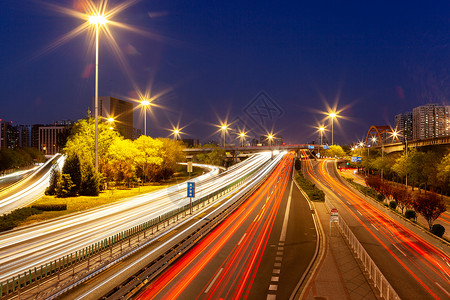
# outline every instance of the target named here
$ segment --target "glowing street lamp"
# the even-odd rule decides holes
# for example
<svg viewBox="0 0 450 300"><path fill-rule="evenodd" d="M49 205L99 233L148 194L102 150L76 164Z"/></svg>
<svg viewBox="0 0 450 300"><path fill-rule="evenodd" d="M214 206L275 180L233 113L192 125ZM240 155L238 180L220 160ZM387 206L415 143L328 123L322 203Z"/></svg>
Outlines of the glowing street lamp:
<svg viewBox="0 0 450 300"><path fill-rule="evenodd" d="M143 100L142 99L141 104L144 108L144 135L147 136L146 129L147 131L146 120L147 108L150 104L150 101L148 100Z"/></svg>
<svg viewBox="0 0 450 300"><path fill-rule="evenodd" d="M228 125L226 124L222 124L221 128L223 136L223 146L225 149L225 142L226 132L228 128Z"/></svg>
<svg viewBox="0 0 450 300"><path fill-rule="evenodd" d="M105 25L107 21L103 15L93 15L88 18L90 24L95 26L96 34L96 49L95 60L96 58L95 67L95 101L94 105L95 127L95 167L98 172L98 65L99 60L98 56L99 50L99 27Z"/></svg>
<svg viewBox="0 0 450 300"><path fill-rule="evenodd" d="M320 136L320 140L321 138L320 143L322 147L323 145L323 133L325 129L322 125L320 128L319 126Z"/></svg>
<svg viewBox="0 0 450 300"><path fill-rule="evenodd" d="M333 125L334 121L333 123L334 118L338 117L337 116L337 113L335 112L331 112L329 115L330 119L331 117L331 121L332 137L332 143L330 144L334 145L334 130Z"/></svg>
<svg viewBox="0 0 450 300"><path fill-rule="evenodd" d="M245 132L240 132L239 137L240 135L241 143L241 147L244 147L244 141L246 136Z"/></svg>
<svg viewBox="0 0 450 300"><path fill-rule="evenodd" d="M115 119L111 117L110 116L107 120L110 126L109 129L112 130L113 130L113 125L115 121Z"/></svg>
<svg viewBox="0 0 450 300"><path fill-rule="evenodd" d="M269 146L272 146L272 142L274 137L273 134L270 134L267 136L269 141Z"/></svg>
<svg viewBox="0 0 450 300"><path fill-rule="evenodd" d="M174 140L178 140L178 136L180 135L180 130L177 128L176 128L172 130L174 136Z"/></svg>

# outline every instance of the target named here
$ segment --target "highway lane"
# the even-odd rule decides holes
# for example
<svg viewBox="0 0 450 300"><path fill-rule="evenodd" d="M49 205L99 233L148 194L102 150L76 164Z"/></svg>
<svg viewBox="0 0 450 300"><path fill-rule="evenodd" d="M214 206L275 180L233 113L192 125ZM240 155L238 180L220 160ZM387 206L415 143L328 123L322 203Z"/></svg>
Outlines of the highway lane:
<svg viewBox="0 0 450 300"><path fill-rule="evenodd" d="M0 215L4 214L16 209L27 205L38 199L44 195L45 189L49 186L49 182L52 170L55 167L61 169L64 163L65 155L57 154L40 167L32 174L26 178L14 184L0 192Z"/></svg>
<svg viewBox="0 0 450 300"><path fill-rule="evenodd" d="M0 191L1 191L7 188L13 184L27 177L28 176L37 169L40 167L37 165L29 169L15 172L6 175L0 176Z"/></svg>
<svg viewBox="0 0 450 300"><path fill-rule="evenodd" d="M442 250L432 245L413 232L390 217L379 208L367 202L341 182L338 178L333 160L322 160L312 168L309 160L304 171L315 180L317 184L325 190L332 203L338 208L340 213L358 239L402 299L445 299L450 297L450 261L447 247Z"/></svg>
<svg viewBox="0 0 450 300"><path fill-rule="evenodd" d="M292 294L313 256L317 238L309 206L291 180L293 154L289 153L268 179L254 194L220 225L146 288L137 298L142 299L186 299L190 298L201 299L265 299L269 296L287 300Z"/></svg>
<svg viewBox="0 0 450 300"><path fill-rule="evenodd" d="M0 234L0 281L3 281L24 271L48 262L83 248L93 243L113 235L158 216L170 210L183 206L190 202L186 197L186 182L148 194L132 198L106 206L81 213ZM270 153L264 153L253 156L217 176L218 169L214 168L212 172L190 180L196 182L196 197L202 197L219 188L229 184L250 173L256 168L261 167L270 161Z"/></svg>

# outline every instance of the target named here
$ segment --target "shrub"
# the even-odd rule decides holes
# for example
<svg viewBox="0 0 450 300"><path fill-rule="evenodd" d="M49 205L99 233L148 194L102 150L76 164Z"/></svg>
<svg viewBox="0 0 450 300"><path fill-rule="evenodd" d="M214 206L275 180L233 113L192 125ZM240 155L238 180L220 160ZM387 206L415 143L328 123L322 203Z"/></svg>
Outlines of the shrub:
<svg viewBox="0 0 450 300"><path fill-rule="evenodd" d="M81 184L79 192L80 195L89 196L98 196L100 191L100 179L97 172L95 172L95 171L91 165L86 168L86 170L84 175L82 178Z"/></svg>
<svg viewBox="0 0 450 300"><path fill-rule="evenodd" d="M65 197L74 196L74 189L75 185L73 183L69 174L62 174L57 183L56 192L56 196L59 197Z"/></svg>
<svg viewBox="0 0 450 300"><path fill-rule="evenodd" d="M295 178L298 184L304 191L312 201L325 201L325 195L323 191L319 189L312 183L304 177L303 176L300 172L296 172Z"/></svg>
<svg viewBox="0 0 450 300"><path fill-rule="evenodd" d="M440 237L442 237L445 232L445 227L440 224L434 224L431 229L431 233L432 233L437 236Z"/></svg>
<svg viewBox="0 0 450 300"><path fill-rule="evenodd" d="M406 210L405 214L404 214L406 218L412 220L410 219L414 219L415 221L416 217L416 212L413 210Z"/></svg>
<svg viewBox="0 0 450 300"><path fill-rule="evenodd" d="M393 200L389 202L389 207L394 210L395 210L397 206L397 202Z"/></svg>
<svg viewBox="0 0 450 300"><path fill-rule="evenodd" d="M41 211L60 211L67 210L67 204L36 204L31 207Z"/></svg>
<svg viewBox="0 0 450 300"><path fill-rule="evenodd" d="M381 202L384 201L385 197L383 194L378 193L377 196L377 200Z"/></svg>
<svg viewBox="0 0 450 300"><path fill-rule="evenodd" d="M301 170L301 161L298 157L295 161L295 168L297 171Z"/></svg>
<svg viewBox="0 0 450 300"><path fill-rule="evenodd" d="M61 174L61 173L55 169L52 170L49 181L50 184L45 191L45 194L48 195L55 195L56 193L56 189L59 178L60 180Z"/></svg>
<svg viewBox="0 0 450 300"><path fill-rule="evenodd" d="M29 217L29 216L42 213L43 212L34 208L26 207L15 210L8 214L6 214L0 217L0 232L2 231L6 231L14 228L15 227L22 221Z"/></svg>

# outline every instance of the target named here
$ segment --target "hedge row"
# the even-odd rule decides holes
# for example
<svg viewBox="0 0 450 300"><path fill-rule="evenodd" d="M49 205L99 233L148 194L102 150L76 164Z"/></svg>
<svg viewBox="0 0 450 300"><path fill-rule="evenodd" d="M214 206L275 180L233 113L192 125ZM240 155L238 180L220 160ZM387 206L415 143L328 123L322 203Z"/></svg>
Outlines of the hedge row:
<svg viewBox="0 0 450 300"><path fill-rule="evenodd" d="M67 210L67 204L34 204L33 206L32 204L32 208L43 211L62 211Z"/></svg>
<svg viewBox="0 0 450 300"><path fill-rule="evenodd" d="M0 232L5 231L12 229L17 226L20 222L24 220L30 216L42 213L42 211L34 208L28 207L24 207L26 208L20 208L13 211L11 213L0 216Z"/></svg>
<svg viewBox="0 0 450 300"><path fill-rule="evenodd" d="M300 187L301 187L312 201L325 201L325 195L323 191L319 189L311 182L305 178L301 172L297 171L295 173L295 179Z"/></svg>

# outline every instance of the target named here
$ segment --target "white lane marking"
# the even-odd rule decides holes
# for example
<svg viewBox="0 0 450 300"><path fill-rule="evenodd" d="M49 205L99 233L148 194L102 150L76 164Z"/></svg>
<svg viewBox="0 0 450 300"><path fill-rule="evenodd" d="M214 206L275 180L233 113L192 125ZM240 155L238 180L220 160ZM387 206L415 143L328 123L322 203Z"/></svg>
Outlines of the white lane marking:
<svg viewBox="0 0 450 300"><path fill-rule="evenodd" d="M399 249L401 248L397 247L394 243L393 246L406 257L407 255L401 250Z"/></svg>
<svg viewBox="0 0 450 300"><path fill-rule="evenodd" d="M352 205L351 204L347 199L346 203L347 201L348 205Z"/></svg>
<svg viewBox="0 0 450 300"><path fill-rule="evenodd" d="M280 274L280 269L273 269L273 274Z"/></svg>
<svg viewBox="0 0 450 300"><path fill-rule="evenodd" d="M272 278L271 276L271 281L276 282L280 281L279 280L279 277L277 276L273 276Z"/></svg>
<svg viewBox="0 0 450 300"><path fill-rule="evenodd" d="M291 185L289 195L284 218L283 224L282 231L280 235L280 242L284 242L286 237L287 226L289 217L291 203L293 187L293 181L291 181Z"/></svg>
<svg viewBox="0 0 450 300"><path fill-rule="evenodd" d="M450 293L446 290L437 282L435 282L436 285L449 297L450 297Z"/></svg>
<svg viewBox="0 0 450 300"><path fill-rule="evenodd" d="M223 270L223 269L222 267L213 279L212 281L208 286L204 293L206 294L206 292L207 294L219 276Z"/></svg>
<svg viewBox="0 0 450 300"><path fill-rule="evenodd" d="M283 255L283 251L278 251L276 255L282 256Z"/></svg>
<svg viewBox="0 0 450 300"><path fill-rule="evenodd" d="M361 212L359 210L355 210L362 216L363 216Z"/></svg>
<svg viewBox="0 0 450 300"><path fill-rule="evenodd" d="M277 262L274 264L274 267L281 267L281 263Z"/></svg>
<svg viewBox="0 0 450 300"><path fill-rule="evenodd" d="M247 233L244 233L244 234L240 240L239 241L237 245L238 246L239 246L245 237Z"/></svg>
<svg viewBox="0 0 450 300"><path fill-rule="evenodd" d="M269 290L272 291L276 291L278 289L278 285L271 285L273 284L269 285Z"/></svg>
<svg viewBox="0 0 450 300"><path fill-rule="evenodd" d="M267 299L265 300L276 300L276 295L272 294L268 294L267 297Z"/></svg>
<svg viewBox="0 0 450 300"><path fill-rule="evenodd" d="M378 231L379 231L377 227L372 224L371 224L374 229Z"/></svg>

